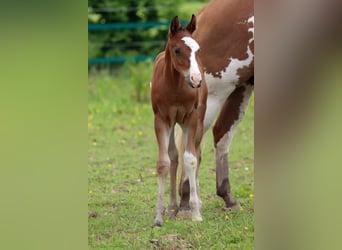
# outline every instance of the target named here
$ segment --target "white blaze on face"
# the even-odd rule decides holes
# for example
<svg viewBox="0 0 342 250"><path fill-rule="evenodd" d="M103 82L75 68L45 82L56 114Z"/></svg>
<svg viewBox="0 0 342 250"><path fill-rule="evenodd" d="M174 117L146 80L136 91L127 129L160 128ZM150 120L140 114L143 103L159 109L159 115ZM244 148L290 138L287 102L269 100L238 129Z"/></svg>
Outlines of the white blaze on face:
<svg viewBox="0 0 342 250"><path fill-rule="evenodd" d="M198 64L196 60L195 53L199 50L200 46L199 45L193 38L189 37L183 37L182 39L187 46L191 49L190 60L190 67L189 72L190 80L194 86L195 87L199 85L202 79L200 71Z"/></svg>

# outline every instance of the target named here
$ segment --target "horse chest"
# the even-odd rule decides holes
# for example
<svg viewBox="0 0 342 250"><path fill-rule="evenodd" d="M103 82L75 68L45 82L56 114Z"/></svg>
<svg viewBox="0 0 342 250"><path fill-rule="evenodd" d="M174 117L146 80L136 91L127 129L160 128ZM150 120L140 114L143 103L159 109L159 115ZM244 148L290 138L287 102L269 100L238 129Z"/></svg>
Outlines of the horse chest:
<svg viewBox="0 0 342 250"><path fill-rule="evenodd" d="M158 112L164 119L169 121L172 124L176 123L181 123L197 108L198 104L198 89L191 89L186 85L186 91L179 91L174 89L170 89L158 95L158 97L153 101L156 107L155 112Z"/></svg>

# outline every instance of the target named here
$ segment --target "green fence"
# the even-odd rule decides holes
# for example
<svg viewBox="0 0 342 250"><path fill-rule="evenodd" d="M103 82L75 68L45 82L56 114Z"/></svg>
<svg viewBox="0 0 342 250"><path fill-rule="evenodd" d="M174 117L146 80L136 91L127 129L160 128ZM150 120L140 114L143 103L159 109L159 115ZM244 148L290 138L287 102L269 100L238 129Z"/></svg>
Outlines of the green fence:
<svg viewBox="0 0 342 250"><path fill-rule="evenodd" d="M106 30L134 29L145 28L145 29L157 27L162 27L169 26L170 22L166 21L159 21L157 22L139 22L116 23L98 24L88 24L88 31L98 31L100 32ZM156 55L136 55L138 56L120 57L97 58L88 58L88 65L101 64L120 64L129 61L139 62L144 61L148 59L154 59ZM187 21L181 21L180 24L185 24Z"/></svg>

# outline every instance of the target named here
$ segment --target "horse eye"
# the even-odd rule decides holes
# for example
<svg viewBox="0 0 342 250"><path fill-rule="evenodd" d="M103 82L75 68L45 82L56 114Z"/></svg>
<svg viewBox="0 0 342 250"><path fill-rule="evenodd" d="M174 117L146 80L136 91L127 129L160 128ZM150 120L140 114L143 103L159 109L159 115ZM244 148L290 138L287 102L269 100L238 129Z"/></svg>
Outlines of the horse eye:
<svg viewBox="0 0 342 250"><path fill-rule="evenodd" d="M174 48L174 53L177 55L181 54L180 53L180 49L178 48Z"/></svg>

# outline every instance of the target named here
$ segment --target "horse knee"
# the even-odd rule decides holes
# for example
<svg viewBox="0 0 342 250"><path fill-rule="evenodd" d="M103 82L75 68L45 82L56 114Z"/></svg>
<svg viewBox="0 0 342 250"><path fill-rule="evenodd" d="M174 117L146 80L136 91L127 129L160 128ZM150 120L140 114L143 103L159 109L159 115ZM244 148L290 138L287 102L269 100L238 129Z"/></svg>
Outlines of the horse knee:
<svg viewBox="0 0 342 250"><path fill-rule="evenodd" d="M197 167L197 159L192 153L186 152L185 152L183 157L184 159L184 163L188 176L190 173L188 172L195 170Z"/></svg>
<svg viewBox="0 0 342 250"><path fill-rule="evenodd" d="M161 160L162 161L157 161L157 171L158 175L166 175L168 173L170 165L170 159L169 161Z"/></svg>

